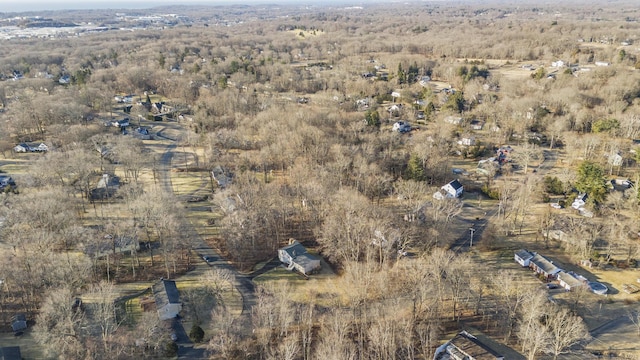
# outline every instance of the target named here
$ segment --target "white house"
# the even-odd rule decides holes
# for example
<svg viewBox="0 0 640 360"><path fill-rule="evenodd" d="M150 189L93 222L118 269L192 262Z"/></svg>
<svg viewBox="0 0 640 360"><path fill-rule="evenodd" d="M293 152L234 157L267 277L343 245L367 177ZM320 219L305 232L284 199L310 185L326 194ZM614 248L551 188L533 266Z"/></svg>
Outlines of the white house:
<svg viewBox="0 0 640 360"><path fill-rule="evenodd" d="M620 154L616 153L614 153L614 154L608 157L608 163L613 166L622 166L623 162L623 158Z"/></svg>
<svg viewBox="0 0 640 360"><path fill-rule="evenodd" d="M463 136L459 141L458 139L458 144L464 146L473 146L476 144L476 140L475 137L471 136Z"/></svg>
<svg viewBox="0 0 640 360"><path fill-rule="evenodd" d="M464 190L463 185L458 181L460 180L456 179L443 186L441 189L445 191L447 197L457 198L462 196Z"/></svg>
<svg viewBox="0 0 640 360"><path fill-rule="evenodd" d="M396 132L405 133L411 131L411 127L409 123L404 121L398 121L393 124L392 131Z"/></svg>
<svg viewBox="0 0 640 360"><path fill-rule="evenodd" d="M152 290L158 314L160 320L168 320L176 317L182 309L182 304L179 300L179 293L175 281L162 279L162 280L152 286Z"/></svg>
<svg viewBox="0 0 640 360"><path fill-rule="evenodd" d="M37 145L35 144L21 143L19 144L13 148L14 152L19 152L23 153L28 152L44 152L48 151L48 146L43 143L41 143Z"/></svg>
<svg viewBox="0 0 640 360"><path fill-rule="evenodd" d="M514 255L514 260L523 267L529 267L530 261L533 258L535 254L525 249L521 249L521 250L515 252Z"/></svg>
<svg viewBox="0 0 640 360"><path fill-rule="evenodd" d="M577 210L578 210L581 208L583 208L586 203L588 196L586 193L580 193L575 199L572 204L571 207Z"/></svg>
<svg viewBox="0 0 640 360"><path fill-rule="evenodd" d="M305 275L306 275L321 268L321 264L320 259L312 255L308 254L306 248L297 241L293 239L289 239L289 245L278 250L278 256L280 261L288 266L288 270L295 270Z"/></svg>
<svg viewBox="0 0 640 360"><path fill-rule="evenodd" d="M455 125L460 125L462 122L462 117L451 116L447 116L444 120L446 122Z"/></svg>

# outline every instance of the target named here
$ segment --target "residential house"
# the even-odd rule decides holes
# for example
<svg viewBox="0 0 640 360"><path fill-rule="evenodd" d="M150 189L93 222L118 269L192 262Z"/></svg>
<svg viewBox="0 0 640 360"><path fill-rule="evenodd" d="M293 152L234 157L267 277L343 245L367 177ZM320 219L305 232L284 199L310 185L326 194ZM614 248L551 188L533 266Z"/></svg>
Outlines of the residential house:
<svg viewBox="0 0 640 360"><path fill-rule="evenodd" d="M5 188L10 187L15 187L16 185L15 181L9 176L5 175L0 175L0 191L3 191Z"/></svg>
<svg viewBox="0 0 640 360"><path fill-rule="evenodd" d="M618 166L616 167L622 166L623 162L623 158L620 154L616 153L614 153L608 157L608 164L612 165L613 166Z"/></svg>
<svg viewBox="0 0 640 360"><path fill-rule="evenodd" d="M130 126L130 119L128 118L123 118L125 119L114 121L110 124L114 127L123 128Z"/></svg>
<svg viewBox="0 0 640 360"><path fill-rule="evenodd" d="M213 180L215 180L218 186L223 189L227 187L231 182L233 178L233 174L227 170L218 165L218 166L214 167L211 173Z"/></svg>
<svg viewBox="0 0 640 360"><path fill-rule="evenodd" d="M476 169L476 172L480 173L480 174L488 176L493 174L494 175L500 171L500 164L496 158L495 157L491 157L491 158L480 160Z"/></svg>
<svg viewBox="0 0 640 360"><path fill-rule="evenodd" d="M174 318L179 314L182 309L182 304L179 298L179 293L175 281L162 279L160 281L152 286L152 290L158 314L160 320L166 320Z"/></svg>
<svg viewBox="0 0 640 360"><path fill-rule="evenodd" d="M37 144L21 143L19 144L13 148L14 152L24 153L29 152L44 152L48 151L48 146L43 143Z"/></svg>
<svg viewBox="0 0 640 360"><path fill-rule="evenodd" d="M448 117L445 117L444 121L450 124L456 125L460 125L462 122L462 117L450 116L446 116Z"/></svg>
<svg viewBox="0 0 640 360"><path fill-rule="evenodd" d="M571 206L575 209L578 210L581 208L583 208L586 203L588 196L586 193L580 193L574 200Z"/></svg>
<svg viewBox="0 0 640 360"><path fill-rule="evenodd" d="M22 355L19 346L10 346L6 347L0 347L0 360L22 360Z"/></svg>
<svg viewBox="0 0 640 360"><path fill-rule="evenodd" d="M539 254L535 254L533 258L531 258L529 263L529 267L538 274L542 275L546 280L550 280L555 279L556 276L562 269L558 267L550 260Z"/></svg>
<svg viewBox="0 0 640 360"><path fill-rule="evenodd" d="M447 195L446 194L447 197L456 198L461 197L463 194L464 189L462 184L460 183L458 179L455 179L450 182L442 187L441 189L445 191Z"/></svg>
<svg viewBox="0 0 640 360"><path fill-rule="evenodd" d="M471 129L474 130L482 130L484 126L484 122L480 120L474 119L475 120L471 120L470 125Z"/></svg>
<svg viewBox="0 0 640 360"><path fill-rule="evenodd" d="M497 160L500 164L504 164L504 163L509 161L508 156L512 153L513 149L511 146L507 145L503 145L498 149L496 150L496 154Z"/></svg>
<svg viewBox="0 0 640 360"><path fill-rule="evenodd" d="M586 285L586 278L585 278L572 272L561 271L556 275L560 285L561 286L568 291L574 290L579 287Z"/></svg>
<svg viewBox="0 0 640 360"><path fill-rule="evenodd" d="M84 253L95 259L103 258L109 255L128 253L140 250L140 244L137 237L119 236L114 236L109 234L104 236L102 239L90 243L84 246Z"/></svg>
<svg viewBox="0 0 640 360"><path fill-rule="evenodd" d="M393 116L396 117L400 115L400 111L401 111L403 107L402 104L395 104L388 107L387 110L389 114L389 116Z"/></svg>
<svg viewBox="0 0 640 360"><path fill-rule="evenodd" d="M522 355L511 349L503 345L498 344L487 337L479 335L475 336L466 331L462 331L452 338L451 340L437 348L434 355L434 360L503 360L507 358L511 360L516 360L525 359Z"/></svg>
<svg viewBox="0 0 640 360"><path fill-rule="evenodd" d="M395 123L394 123L392 127L392 131L402 133L410 132L411 131L411 127L409 123L405 121L399 121Z"/></svg>
<svg viewBox="0 0 640 360"><path fill-rule="evenodd" d="M91 200L103 200L111 197L115 195L120 186L121 182L119 177L112 174L103 174L102 178L98 182L96 188L90 190L90 194L89 195Z"/></svg>
<svg viewBox="0 0 640 360"><path fill-rule="evenodd" d="M462 137L458 140L458 144L464 146L473 146L476 144L476 140L475 137L467 135Z"/></svg>
<svg viewBox="0 0 640 360"><path fill-rule="evenodd" d="M26 328L27 330L27 325L26 316L23 314L17 314L12 317L11 322L12 329L14 333L23 332Z"/></svg>
<svg viewBox="0 0 640 360"><path fill-rule="evenodd" d="M305 247L297 241L293 239L289 239L289 245L278 250L278 257L281 262L287 265L289 270L295 270L305 275L307 275L321 268L321 264L320 259L312 255L308 254Z"/></svg>
<svg viewBox="0 0 640 360"><path fill-rule="evenodd" d="M525 249L522 249L517 251L514 254L514 260L523 267L529 267L530 261L535 255L536 254Z"/></svg>
<svg viewBox="0 0 640 360"><path fill-rule="evenodd" d="M133 133L131 134L136 138L137 138L141 140L151 140L152 138L148 128L144 127L137 127Z"/></svg>
<svg viewBox="0 0 640 360"><path fill-rule="evenodd" d="M71 78L70 76L65 74L66 75L61 76L58 81L59 83L60 84L65 85L70 83L71 82Z"/></svg>

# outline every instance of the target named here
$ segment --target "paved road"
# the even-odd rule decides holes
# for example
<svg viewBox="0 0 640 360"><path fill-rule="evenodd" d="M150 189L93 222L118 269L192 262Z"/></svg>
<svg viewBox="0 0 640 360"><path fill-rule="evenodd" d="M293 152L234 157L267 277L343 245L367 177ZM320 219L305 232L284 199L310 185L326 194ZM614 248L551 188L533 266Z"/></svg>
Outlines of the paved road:
<svg viewBox="0 0 640 360"><path fill-rule="evenodd" d="M465 230L450 246L450 249L456 252L469 251L471 244L471 233L470 228L474 228L473 235L473 243L475 244L481 237L484 230L491 219L498 215L499 208L499 204L496 204L495 206L475 218L467 219L460 217L459 216L456 221L461 222ZM534 170L537 174L542 176L554 167L557 161L557 151L549 150L542 150L543 156L543 160L540 165L536 168ZM463 204L463 212L468 211L475 206L470 204L472 201Z"/></svg>
<svg viewBox="0 0 640 360"><path fill-rule="evenodd" d="M250 321L251 309L256 303L256 293L255 285L252 280L259 272L245 275L238 272L229 262L225 260L210 246L202 238L191 223L188 223L185 230L187 236L192 242L192 247L199 256L212 256L216 260L208 263L214 268L227 270L232 277L231 281L242 297L242 312L240 317L236 320L241 324L237 324L248 328ZM174 322L174 330L178 336L179 354L179 358L184 359L194 359L205 358L205 354L203 350L194 348L180 322ZM174 142L168 145L160 160L160 167L159 176L161 185L166 192L173 193L174 191L171 181L171 164L177 144ZM166 135L164 129L157 133L158 137L173 141L177 140L171 135ZM167 124L166 127L176 131L181 131L180 127L176 124ZM268 268L260 271L266 271L276 266L273 261L268 264Z"/></svg>

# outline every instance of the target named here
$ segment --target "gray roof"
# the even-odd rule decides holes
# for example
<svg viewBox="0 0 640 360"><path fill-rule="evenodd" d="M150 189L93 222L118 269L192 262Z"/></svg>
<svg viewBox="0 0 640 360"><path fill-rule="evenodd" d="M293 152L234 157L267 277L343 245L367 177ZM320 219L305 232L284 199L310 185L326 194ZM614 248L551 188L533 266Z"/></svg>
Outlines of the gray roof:
<svg viewBox="0 0 640 360"><path fill-rule="evenodd" d="M172 304L180 304L179 297L179 292L176 285L175 281L171 280L167 280L163 279L158 283L154 284L152 289L155 301L158 308L164 307L165 305Z"/></svg>
<svg viewBox="0 0 640 360"><path fill-rule="evenodd" d="M537 254L529 261L533 264L548 274L555 274L563 270L554 265L552 261L539 254Z"/></svg>
<svg viewBox="0 0 640 360"><path fill-rule="evenodd" d="M534 253L530 252L529 251L525 249L522 249L515 252L516 257L517 255L520 259L525 260L525 261L534 257Z"/></svg>
<svg viewBox="0 0 640 360"><path fill-rule="evenodd" d="M27 328L26 316L23 314L18 314L12 317L12 329L14 332L23 330Z"/></svg>
<svg viewBox="0 0 640 360"><path fill-rule="evenodd" d="M458 350L471 357L478 360L502 359L504 357L479 340L474 336L464 331L462 331L453 338L449 343L454 346Z"/></svg>
<svg viewBox="0 0 640 360"><path fill-rule="evenodd" d="M296 257L307 253L307 251L305 247L301 244L299 242L295 241L295 242L281 249L291 256L291 258L296 258Z"/></svg>
<svg viewBox="0 0 640 360"><path fill-rule="evenodd" d="M584 285L584 282L575 277L572 273L569 273L564 271L560 271L557 275L559 280L560 280L567 284L572 288L578 287Z"/></svg>

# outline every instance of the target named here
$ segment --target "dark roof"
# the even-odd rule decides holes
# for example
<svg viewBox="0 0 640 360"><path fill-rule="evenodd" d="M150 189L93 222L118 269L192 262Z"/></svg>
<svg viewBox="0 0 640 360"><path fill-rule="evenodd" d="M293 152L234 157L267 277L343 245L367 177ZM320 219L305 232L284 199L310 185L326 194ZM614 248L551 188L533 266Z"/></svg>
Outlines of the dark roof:
<svg viewBox="0 0 640 360"><path fill-rule="evenodd" d="M157 308L160 308L166 305L171 304L180 304L179 297L179 292L176 285L175 281L171 280L166 280L162 279L159 283L154 284L152 288Z"/></svg>
<svg viewBox="0 0 640 360"><path fill-rule="evenodd" d="M473 359L480 360L491 360L504 358L504 356L499 354L474 336L464 331L462 331L453 338L449 343L457 349Z"/></svg>
<svg viewBox="0 0 640 360"><path fill-rule="evenodd" d="M574 199L579 200L586 201L588 197L588 194L584 193L581 193Z"/></svg>
<svg viewBox="0 0 640 360"><path fill-rule="evenodd" d="M23 330L27 328L26 317L24 314L18 314L12 317L12 329L14 332Z"/></svg>
<svg viewBox="0 0 640 360"><path fill-rule="evenodd" d="M450 185L456 190L463 188L463 185L458 181L460 180L456 179L452 181L447 185Z"/></svg>
<svg viewBox="0 0 640 360"><path fill-rule="evenodd" d="M1 347L0 350L0 360L22 360L21 352L19 346L10 346L8 347Z"/></svg>
<svg viewBox="0 0 640 360"><path fill-rule="evenodd" d="M307 251L305 247L301 244L296 241L291 244L281 249L291 256L291 258L296 258L296 257L307 253Z"/></svg>

